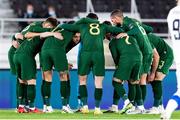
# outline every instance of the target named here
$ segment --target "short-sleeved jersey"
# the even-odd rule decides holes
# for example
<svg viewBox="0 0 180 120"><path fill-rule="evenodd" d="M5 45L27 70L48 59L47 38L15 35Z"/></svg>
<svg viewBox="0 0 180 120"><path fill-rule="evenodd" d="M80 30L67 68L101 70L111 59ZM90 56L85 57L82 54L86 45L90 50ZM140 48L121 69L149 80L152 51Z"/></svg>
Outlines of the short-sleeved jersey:
<svg viewBox="0 0 180 120"><path fill-rule="evenodd" d="M24 41L16 51L16 53L22 53L30 55L34 57L41 49L41 48L43 44L44 40L40 40L40 37L35 37L30 40L26 39ZM40 22L37 22L33 23L28 26L24 29L23 28L22 34L26 34L28 32L46 32L50 30L51 29L43 28L42 26L42 22L40 25Z"/></svg>
<svg viewBox="0 0 180 120"><path fill-rule="evenodd" d="M129 34L127 35L131 35L135 37L140 48L140 51L141 49L143 55L146 54L152 54L152 48L146 33L144 29L139 23L140 22L137 22L133 19L126 17L123 20L123 24L122 26L124 30Z"/></svg>
<svg viewBox="0 0 180 120"><path fill-rule="evenodd" d="M110 32L111 33L118 33L124 31L120 28L114 27L104 24L100 24L98 20L93 20L92 18L92 21L88 21L84 22L84 21L80 23L76 24L64 24L59 27L63 27L61 28L69 30L73 31L80 32L81 36L81 42L82 48L81 46L81 51L86 51L90 52L97 51L103 52L104 50L103 46L103 42L105 34Z"/></svg>
<svg viewBox="0 0 180 120"><path fill-rule="evenodd" d="M149 40L153 45L156 49L160 56L164 54L164 52L168 52L169 50L172 51L171 47L160 37L157 36L152 33L149 33L148 36Z"/></svg>
<svg viewBox="0 0 180 120"><path fill-rule="evenodd" d="M58 30L54 32L60 32L62 34L63 38L63 40L60 40L52 36L46 38L44 43L42 47L42 50L52 49L56 49L66 51L66 48L68 44L69 44L72 39L73 35L73 32L70 32L66 30L62 29L63 30Z"/></svg>
<svg viewBox="0 0 180 120"><path fill-rule="evenodd" d="M118 39L112 39L109 44L109 47L115 63L117 65L120 59L121 62L121 60L124 61L142 61L142 54L137 43L136 39L130 36L128 39L124 38Z"/></svg>

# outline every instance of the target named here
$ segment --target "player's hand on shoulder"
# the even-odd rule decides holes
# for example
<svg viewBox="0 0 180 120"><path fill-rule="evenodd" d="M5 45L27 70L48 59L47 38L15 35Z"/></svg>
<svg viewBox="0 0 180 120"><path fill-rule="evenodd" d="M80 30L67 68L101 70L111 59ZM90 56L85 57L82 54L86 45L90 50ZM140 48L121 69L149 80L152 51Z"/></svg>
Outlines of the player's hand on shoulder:
<svg viewBox="0 0 180 120"><path fill-rule="evenodd" d="M122 37L127 37L129 35L126 33L121 33L117 35L116 38L117 39L124 38Z"/></svg>
<svg viewBox="0 0 180 120"><path fill-rule="evenodd" d="M61 33L57 32L54 32L54 37L60 40L63 40L64 39Z"/></svg>
<svg viewBox="0 0 180 120"><path fill-rule="evenodd" d="M13 47L18 48L19 47L19 43L17 41L13 40L12 43Z"/></svg>
<svg viewBox="0 0 180 120"><path fill-rule="evenodd" d="M20 39L23 40L23 34L21 33L16 33L15 36L16 39Z"/></svg>

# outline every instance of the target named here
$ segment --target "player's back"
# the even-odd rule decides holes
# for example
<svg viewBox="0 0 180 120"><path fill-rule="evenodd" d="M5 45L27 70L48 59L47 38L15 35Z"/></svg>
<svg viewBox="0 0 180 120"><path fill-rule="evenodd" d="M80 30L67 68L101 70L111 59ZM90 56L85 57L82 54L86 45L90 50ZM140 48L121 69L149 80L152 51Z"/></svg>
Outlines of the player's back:
<svg viewBox="0 0 180 120"><path fill-rule="evenodd" d="M123 28L125 31L129 33L135 37L142 52L142 54L152 54L152 48L146 33L143 27L138 24L140 23L136 20L126 17L124 19Z"/></svg>
<svg viewBox="0 0 180 120"><path fill-rule="evenodd" d="M42 50L56 50L56 49L65 51L66 47L71 40L72 40L73 34L73 33L63 29L62 30L58 30L55 32L58 32L62 34L63 38L63 40L58 40L60 39L53 37L55 36L51 36L46 38L44 43L42 47Z"/></svg>
<svg viewBox="0 0 180 120"><path fill-rule="evenodd" d="M123 38L116 40L118 39L112 39L111 43L110 41L110 46L115 47L116 47L118 53L120 58L120 60L137 61L141 61L142 59L142 54L137 43L136 39L130 36L129 38Z"/></svg>
<svg viewBox="0 0 180 120"><path fill-rule="evenodd" d="M87 23L85 24L81 24L80 27L81 40L82 46L81 50L86 51L100 51L102 52L104 50L103 43L104 38L105 34L105 28L103 24L97 23Z"/></svg>
<svg viewBox="0 0 180 120"><path fill-rule="evenodd" d="M160 37L153 34L154 33L149 33L148 36L149 40L157 50L159 54L163 54L164 52L168 50L171 51L172 51L171 47Z"/></svg>
<svg viewBox="0 0 180 120"><path fill-rule="evenodd" d="M41 38L39 37L34 37L31 39L24 39L24 41L17 50L16 53L22 53L27 54L33 56L35 56L40 50L43 44L43 41L39 39ZM22 32L23 36L24 35L28 32L45 32L51 30L46 28L43 28L39 22L36 23L33 23L26 27Z"/></svg>

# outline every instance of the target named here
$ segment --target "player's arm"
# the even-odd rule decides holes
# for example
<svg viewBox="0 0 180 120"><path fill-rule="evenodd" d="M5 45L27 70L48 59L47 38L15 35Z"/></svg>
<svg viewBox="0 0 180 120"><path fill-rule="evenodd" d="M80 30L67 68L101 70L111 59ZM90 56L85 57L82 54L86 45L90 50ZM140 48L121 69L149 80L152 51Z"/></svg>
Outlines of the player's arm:
<svg viewBox="0 0 180 120"><path fill-rule="evenodd" d="M54 37L60 40L63 40L63 37L61 33L59 32L43 32L45 33L40 33L40 38L45 38L53 36Z"/></svg>
<svg viewBox="0 0 180 120"><path fill-rule="evenodd" d="M24 36L25 38L30 39L31 38L40 36L42 32L46 32L51 30L48 28L43 28L39 26L32 26L32 30L31 28Z"/></svg>
<svg viewBox="0 0 180 120"><path fill-rule="evenodd" d="M15 39L15 34L12 39L12 46L17 49L19 46L19 44L16 38Z"/></svg>
<svg viewBox="0 0 180 120"><path fill-rule="evenodd" d="M104 24L106 29L106 33L113 33L114 34L123 33L124 31L122 28L118 27L114 27L110 25L106 25Z"/></svg>
<svg viewBox="0 0 180 120"><path fill-rule="evenodd" d="M160 58L158 53L156 49L154 47L153 52L153 60L151 68L151 72L149 76L148 77L148 81L153 81L154 80L156 71L158 67L159 62L159 58Z"/></svg>
<svg viewBox="0 0 180 120"><path fill-rule="evenodd" d="M40 36L40 33L30 32L28 32L23 36L28 39L35 37Z"/></svg>
<svg viewBox="0 0 180 120"><path fill-rule="evenodd" d="M142 23L142 22L139 21L135 19L133 19L137 24L143 27L147 34L151 32L153 32L153 28L152 27Z"/></svg>
<svg viewBox="0 0 180 120"><path fill-rule="evenodd" d="M119 59L119 54L118 54L115 44L116 46L115 41L111 41L109 45L109 47L112 57L114 61L115 65L118 65Z"/></svg>
<svg viewBox="0 0 180 120"><path fill-rule="evenodd" d="M147 34L153 32L153 28L152 27L142 23L141 26L143 27Z"/></svg>
<svg viewBox="0 0 180 120"><path fill-rule="evenodd" d="M59 26L60 28L70 31L74 32L78 32L79 30L79 26L75 24L63 24Z"/></svg>

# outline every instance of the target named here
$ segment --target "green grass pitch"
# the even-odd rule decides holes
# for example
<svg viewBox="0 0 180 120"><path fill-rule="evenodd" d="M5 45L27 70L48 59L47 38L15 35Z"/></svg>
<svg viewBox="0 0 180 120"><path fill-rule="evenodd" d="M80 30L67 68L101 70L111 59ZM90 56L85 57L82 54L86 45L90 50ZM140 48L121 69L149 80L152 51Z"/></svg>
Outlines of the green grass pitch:
<svg viewBox="0 0 180 120"><path fill-rule="evenodd" d="M140 120L149 119L160 119L160 115L149 115L145 114L137 115L124 115L109 113L105 113L102 115L97 115L95 116L92 111L88 114L75 113L73 114L62 114L59 110L55 110L55 112L47 114L35 114L31 113L31 114L26 113L18 114L20 113L15 113L15 110L0 110L0 119L4 119L5 120L9 119L24 120L28 119L30 120L34 119L38 120L42 120L49 119L47 120L56 119L64 119L68 120L73 119L105 119L109 120L116 119L136 119ZM180 111L173 112L172 119L178 119L180 120Z"/></svg>

